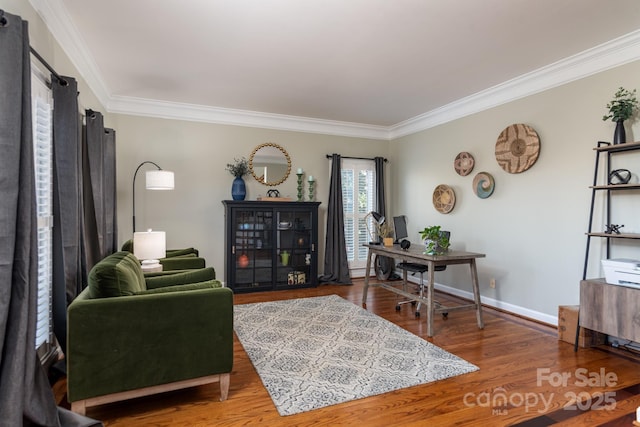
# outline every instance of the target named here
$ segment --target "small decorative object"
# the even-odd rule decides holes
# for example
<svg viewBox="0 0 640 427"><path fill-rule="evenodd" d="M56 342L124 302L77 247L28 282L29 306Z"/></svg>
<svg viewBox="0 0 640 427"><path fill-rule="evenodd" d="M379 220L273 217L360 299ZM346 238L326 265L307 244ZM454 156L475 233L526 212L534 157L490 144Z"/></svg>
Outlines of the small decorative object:
<svg viewBox="0 0 640 427"><path fill-rule="evenodd" d="M241 268L245 268L249 266L249 257L244 253L240 255L237 260L238 266Z"/></svg>
<svg viewBox="0 0 640 427"><path fill-rule="evenodd" d="M444 184L439 184L434 190L432 198L433 204L436 210L441 213L446 214L450 213L454 208L456 199L455 194L452 188Z"/></svg>
<svg viewBox="0 0 640 427"><path fill-rule="evenodd" d="M300 202L304 200L303 189L303 170L300 168L298 168L297 173L297 201L299 201Z"/></svg>
<svg viewBox="0 0 640 427"><path fill-rule="evenodd" d="M311 201L315 200L314 199L314 190L315 180L313 176L309 176L308 178L309 192L308 200Z"/></svg>
<svg viewBox="0 0 640 427"><path fill-rule="evenodd" d="M631 176L631 172L627 169L617 169L610 172L609 177L609 184L615 185L622 184L626 184L630 182Z"/></svg>
<svg viewBox="0 0 640 427"><path fill-rule="evenodd" d="M273 197L275 198L280 197L280 194L278 190L276 189L271 189L267 191L267 197Z"/></svg>
<svg viewBox="0 0 640 427"><path fill-rule="evenodd" d="M243 157L240 159L234 158L234 163L228 164L227 163L226 170L230 172L235 178L232 184L232 196L233 200L244 200L246 196L246 186L244 181L242 177L249 172L249 165L247 160Z"/></svg>
<svg viewBox="0 0 640 427"><path fill-rule="evenodd" d="M479 198L484 199L490 197L493 192L495 188L495 183L494 179L490 173L484 172L479 172L474 178L472 183L474 192Z"/></svg>
<svg viewBox="0 0 640 427"><path fill-rule="evenodd" d="M425 228L419 232L422 239L424 240L426 249L424 253L432 255L445 253L448 249L450 245L449 234L442 231L440 226L431 226Z"/></svg>
<svg viewBox="0 0 640 427"><path fill-rule="evenodd" d="M470 174L473 169L475 164L475 160L471 154L467 152L460 152L456 157L454 161L454 168L457 173L461 176L466 176Z"/></svg>
<svg viewBox="0 0 640 427"><path fill-rule="evenodd" d="M288 279L287 283L290 285L304 285L306 281L306 275L304 272L300 271L292 271L288 273Z"/></svg>
<svg viewBox="0 0 640 427"><path fill-rule="evenodd" d="M403 250L407 250L410 248L411 244L410 240L404 239L400 242L400 245Z"/></svg>
<svg viewBox="0 0 640 427"><path fill-rule="evenodd" d="M280 256L282 265L287 266L289 262L289 252L285 250L280 253Z"/></svg>
<svg viewBox="0 0 640 427"><path fill-rule="evenodd" d="M531 127L525 124L513 124L504 129L500 134L495 145L495 156L498 163L506 172L514 174L524 172L534 165L538 158L540 147L540 140L536 131Z"/></svg>
<svg viewBox="0 0 640 427"><path fill-rule="evenodd" d="M306 255L305 253L305 263L306 265L310 265L311 263L311 254L307 253Z"/></svg>
<svg viewBox="0 0 640 427"><path fill-rule="evenodd" d="M620 228L624 227L624 225L610 224L605 226L605 234L620 234Z"/></svg>
<svg viewBox="0 0 640 427"><path fill-rule="evenodd" d="M624 121L632 117L638 105L638 102L636 96L636 89L629 91L620 86L614 95L614 99L607 104L608 114L604 115L602 119L605 121L610 120L616 123L616 127L614 132L613 145L621 144L626 142L626 135L624 125Z"/></svg>
<svg viewBox="0 0 640 427"><path fill-rule="evenodd" d="M393 246L393 235L394 231L392 223L387 220L378 226L378 233L379 237L383 239L383 245L388 247Z"/></svg>

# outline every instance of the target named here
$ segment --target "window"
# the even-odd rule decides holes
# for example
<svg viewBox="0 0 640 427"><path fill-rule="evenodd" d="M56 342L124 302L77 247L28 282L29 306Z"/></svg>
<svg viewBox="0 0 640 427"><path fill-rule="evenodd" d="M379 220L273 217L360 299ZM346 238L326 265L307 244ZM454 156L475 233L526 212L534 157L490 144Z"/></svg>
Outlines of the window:
<svg viewBox="0 0 640 427"><path fill-rule="evenodd" d="M36 197L37 225L38 285L38 299L35 347L41 360L46 359L54 347L54 340L52 318L52 229L53 223L52 150L52 98L51 93L42 74L32 64L32 114Z"/></svg>
<svg viewBox="0 0 640 427"><path fill-rule="evenodd" d="M351 159L343 158L341 168L342 189L343 203L345 236L348 262L350 269L362 268L366 267L367 248L362 246L370 240L365 222L365 217L370 211L374 210L376 205L375 176L375 163L369 160ZM369 227L373 226L370 222Z"/></svg>

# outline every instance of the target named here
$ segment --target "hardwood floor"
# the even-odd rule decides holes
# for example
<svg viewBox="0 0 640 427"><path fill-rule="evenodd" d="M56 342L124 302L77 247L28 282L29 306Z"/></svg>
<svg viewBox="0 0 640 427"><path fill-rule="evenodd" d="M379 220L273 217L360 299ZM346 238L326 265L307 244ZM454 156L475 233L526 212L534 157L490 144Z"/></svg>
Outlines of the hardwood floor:
<svg viewBox="0 0 640 427"><path fill-rule="evenodd" d="M215 384L91 408L87 412L88 416L102 421L108 426L231 426L255 425L276 426L327 426L348 425L385 426L423 425L436 426L505 426L509 425L542 426L555 424L563 426L631 425L640 402L640 358L629 352L603 347L573 351L572 345L557 340L557 329L491 309L484 308L485 329L477 329L474 311L451 312L446 320L439 316L434 319L434 337L427 340L478 366L479 371L444 380L285 417L279 415L237 338L234 344L234 363L228 400L220 402L219 387ZM411 305L404 305L399 313L395 309L396 295L379 288L370 288L366 309L424 338L426 334L425 312L420 319L415 319ZM235 304L335 294L360 305L362 294L362 279L351 286L324 285L317 288L235 295ZM65 383L63 378L53 386L61 405L65 406ZM461 302L458 298L436 292L439 302Z"/></svg>

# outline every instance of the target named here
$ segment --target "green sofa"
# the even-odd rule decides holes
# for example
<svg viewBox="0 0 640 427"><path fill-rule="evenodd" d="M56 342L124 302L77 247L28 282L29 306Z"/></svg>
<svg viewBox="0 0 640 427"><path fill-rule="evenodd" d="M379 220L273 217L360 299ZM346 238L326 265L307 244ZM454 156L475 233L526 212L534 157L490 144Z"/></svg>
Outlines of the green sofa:
<svg viewBox="0 0 640 427"><path fill-rule="evenodd" d="M233 292L215 280L215 270L208 268L144 277L138 260L130 252L122 251L109 256L94 266L89 275L88 285L67 308L67 397L73 411L82 414L86 413L86 407L213 382L220 382L221 400L226 400L228 393L230 372L233 364Z"/></svg>
<svg viewBox="0 0 640 427"><path fill-rule="evenodd" d="M199 251L194 248L186 248L182 249L167 249L165 258L159 259L159 263L163 266L163 271L169 271L187 269L205 268L205 259L199 256ZM123 245L121 249L123 251L134 253L133 246L133 240L129 238Z"/></svg>

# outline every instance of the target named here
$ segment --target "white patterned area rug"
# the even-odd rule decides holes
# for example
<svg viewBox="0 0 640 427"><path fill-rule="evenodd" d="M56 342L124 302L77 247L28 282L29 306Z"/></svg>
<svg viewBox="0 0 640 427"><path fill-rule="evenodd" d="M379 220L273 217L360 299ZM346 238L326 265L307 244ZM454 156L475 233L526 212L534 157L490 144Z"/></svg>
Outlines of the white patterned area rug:
<svg viewBox="0 0 640 427"><path fill-rule="evenodd" d="M280 415L290 415L340 403L476 371L477 367L382 318L336 295L240 305L234 307L236 332L272 399Z"/></svg>

